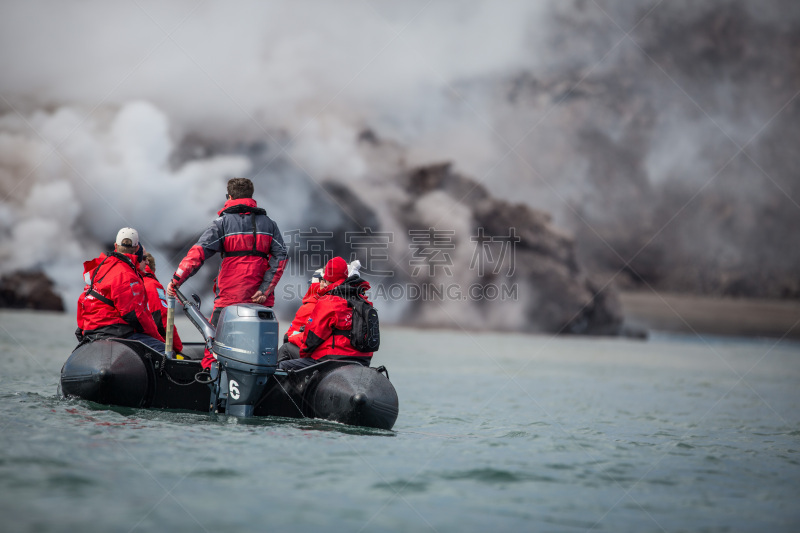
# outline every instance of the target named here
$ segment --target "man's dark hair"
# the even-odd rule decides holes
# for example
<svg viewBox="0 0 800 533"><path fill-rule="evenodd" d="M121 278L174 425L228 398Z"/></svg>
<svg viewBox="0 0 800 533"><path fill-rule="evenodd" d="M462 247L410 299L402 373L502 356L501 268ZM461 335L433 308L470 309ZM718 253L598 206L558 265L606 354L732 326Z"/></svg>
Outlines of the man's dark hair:
<svg viewBox="0 0 800 533"><path fill-rule="evenodd" d="M254 191L254 186L251 180L246 178L231 178L227 184L227 192L230 196L231 199L252 198Z"/></svg>

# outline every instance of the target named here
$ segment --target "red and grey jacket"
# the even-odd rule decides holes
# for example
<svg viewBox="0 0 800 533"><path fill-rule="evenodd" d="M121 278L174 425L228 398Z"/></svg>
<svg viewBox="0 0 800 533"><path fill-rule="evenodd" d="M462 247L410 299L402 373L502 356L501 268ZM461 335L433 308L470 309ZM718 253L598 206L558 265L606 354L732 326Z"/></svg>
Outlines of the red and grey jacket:
<svg viewBox="0 0 800 533"><path fill-rule="evenodd" d="M372 352L362 352L353 348L347 331L352 329L352 318L353 312L345 298L336 294L355 293L368 302L364 292L370 288L370 283L355 275L347 279L329 286L319 291L319 299L308 319L300 348L300 358L310 357L316 360L327 356L331 358L342 357L372 357Z"/></svg>
<svg viewBox="0 0 800 533"><path fill-rule="evenodd" d="M87 286L78 301L77 318L80 339L88 338L92 340L108 337L126 337L137 332L146 334L159 340L163 340L149 310L143 279L135 267L138 258L133 254L124 254L113 252L84 263L84 276Z"/></svg>
<svg viewBox="0 0 800 533"><path fill-rule="evenodd" d="M158 280L148 265L144 266L146 271L143 275L143 280L146 292L149 309L158 330L162 337L166 338L167 312L168 306L166 293L164 287ZM175 352L182 352L183 346L176 327L173 330L173 348Z"/></svg>
<svg viewBox="0 0 800 533"><path fill-rule="evenodd" d="M286 334L287 341L301 348L303 336L308 319L317 303L319 298L320 283L312 283L302 300L302 303L295 315L293 320Z"/></svg>
<svg viewBox="0 0 800 533"><path fill-rule="evenodd" d="M251 302L251 297L259 290L267 296L266 306L274 306L274 290L283 273L287 257L286 248L276 223L268 217L265 210L258 208L255 200L248 198L227 201L219 213L219 218L215 219L180 263L173 277L173 284L178 287L195 274L207 259L217 253L221 253L223 258L215 284L215 309L235 304Z"/></svg>

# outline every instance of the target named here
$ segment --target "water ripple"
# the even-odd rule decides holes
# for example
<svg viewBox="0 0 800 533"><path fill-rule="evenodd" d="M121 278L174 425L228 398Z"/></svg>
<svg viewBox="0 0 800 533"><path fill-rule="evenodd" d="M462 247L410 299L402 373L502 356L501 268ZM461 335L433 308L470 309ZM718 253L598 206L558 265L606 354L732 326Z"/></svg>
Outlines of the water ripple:
<svg viewBox="0 0 800 533"><path fill-rule="evenodd" d="M389 492L403 495L407 494L422 493L426 491L429 485L427 482L417 481L410 481L399 479L394 481L374 484L372 487L378 490L385 490Z"/></svg>
<svg viewBox="0 0 800 533"><path fill-rule="evenodd" d="M449 472L440 475L441 478L447 480L470 480L488 484L499 484L516 483L532 481L545 482L556 482L557 480L552 477L522 472L513 472L508 470L492 468L481 468L477 469L471 469L463 471Z"/></svg>

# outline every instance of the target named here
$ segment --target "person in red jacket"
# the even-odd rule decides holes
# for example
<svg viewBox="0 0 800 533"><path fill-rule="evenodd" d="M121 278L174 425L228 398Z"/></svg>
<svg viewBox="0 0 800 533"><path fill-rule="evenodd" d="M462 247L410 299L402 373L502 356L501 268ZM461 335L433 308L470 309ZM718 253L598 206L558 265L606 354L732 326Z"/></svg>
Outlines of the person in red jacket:
<svg viewBox="0 0 800 533"><path fill-rule="evenodd" d="M299 351L302 344L303 333L305 330L305 325L319 298L320 282L323 276L323 269L318 269L312 276L309 288L302 300L302 304L297 311L291 324L284 337L284 342L278 351L278 362L290 359L298 359L300 356Z"/></svg>
<svg viewBox="0 0 800 533"><path fill-rule="evenodd" d="M318 300L307 321L303 336L298 359L285 360L279 363L278 368L288 370L306 367L323 360L334 359L347 359L369 366L373 353L357 351L351 344L348 332L352 327L353 311L344 295L356 295L368 301L364 293L370 288L369 283L355 274L348 277L348 265L342 257L334 257L325 265L323 279L320 283Z"/></svg>
<svg viewBox="0 0 800 533"><path fill-rule="evenodd" d="M166 292L163 286L155 276L155 260L153 256L145 251L140 267L146 291L149 309L153 317L155 323L162 337L166 338L167 314L168 305L166 297ZM181 353L184 348L176 327L173 327L173 349L176 354Z"/></svg>
<svg viewBox="0 0 800 533"><path fill-rule="evenodd" d="M175 288L179 287L199 269L208 258L219 252L223 257L214 286L216 297L210 322L215 326L223 307L242 303L256 303L270 307L274 305L274 291L284 271L287 257L287 252L278 226L256 202L253 198L254 187L251 180L244 178L233 178L227 182L227 201L218 213L219 217L212 222L180 263L167 288L167 294L173 297ZM209 368L215 357L207 349L200 365L205 369Z"/></svg>
<svg viewBox="0 0 800 533"><path fill-rule="evenodd" d="M157 328L149 309L143 280L138 268L140 247L138 233L134 228L122 228L117 235L114 251L84 263L84 278L87 284L78 301L77 318L78 329L76 335L81 343L104 338L123 338L138 340L160 352L164 353L164 340Z"/></svg>

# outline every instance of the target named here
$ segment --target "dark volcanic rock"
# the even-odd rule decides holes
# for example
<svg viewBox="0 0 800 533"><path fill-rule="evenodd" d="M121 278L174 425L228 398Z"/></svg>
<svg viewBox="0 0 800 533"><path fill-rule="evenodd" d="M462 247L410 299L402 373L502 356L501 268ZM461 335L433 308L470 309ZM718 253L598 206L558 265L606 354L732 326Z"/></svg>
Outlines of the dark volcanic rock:
<svg viewBox="0 0 800 533"><path fill-rule="evenodd" d="M0 278L0 308L30 309L58 311L64 311L63 301L53 290L53 283L43 272L14 272Z"/></svg>
<svg viewBox="0 0 800 533"><path fill-rule="evenodd" d="M480 310L479 314L469 313L454 318L452 310L446 311L444 323L455 322L464 327L484 327L495 329L590 334L619 334L623 316L617 294L613 288L590 279L577 262L574 238L552 227L550 215L521 204L515 204L493 198L484 186L473 180L454 172L449 164L437 164L414 169L400 181L409 199L397 211L396 215L410 231L423 232L431 229L425 223L426 198L435 198L444 219L436 229L448 228L447 211L468 213L470 236L453 231L452 255L458 256L458 247L473 246L470 264L453 262L454 277L461 286L498 286L515 287L518 291L514 302L486 299L467 302ZM418 301L413 303L407 315L408 320L422 325L436 320L437 314L429 312L432 302ZM482 270L476 267L476 260L482 252L479 248L490 240L493 245L488 257L496 262L505 253L506 265ZM503 319L505 309L511 309L518 302L523 302L523 318L510 313L508 321ZM416 277L409 275L415 282L430 283L435 279L420 279L419 272Z"/></svg>

